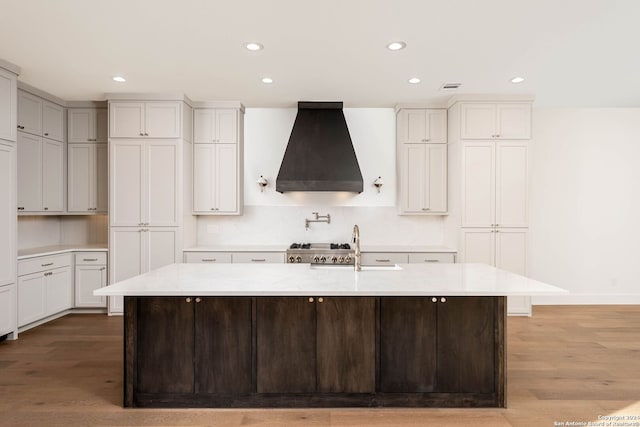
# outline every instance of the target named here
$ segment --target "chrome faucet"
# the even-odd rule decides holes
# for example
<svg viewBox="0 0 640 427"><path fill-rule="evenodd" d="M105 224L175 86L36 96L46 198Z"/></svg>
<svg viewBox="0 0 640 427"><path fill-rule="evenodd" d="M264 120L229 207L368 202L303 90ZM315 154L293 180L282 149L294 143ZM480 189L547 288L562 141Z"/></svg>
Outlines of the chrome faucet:
<svg viewBox="0 0 640 427"><path fill-rule="evenodd" d="M355 264L354 265L355 271L361 271L361 262L360 239L360 234L358 225L356 224L353 229L352 241L353 241L355 247L354 260Z"/></svg>

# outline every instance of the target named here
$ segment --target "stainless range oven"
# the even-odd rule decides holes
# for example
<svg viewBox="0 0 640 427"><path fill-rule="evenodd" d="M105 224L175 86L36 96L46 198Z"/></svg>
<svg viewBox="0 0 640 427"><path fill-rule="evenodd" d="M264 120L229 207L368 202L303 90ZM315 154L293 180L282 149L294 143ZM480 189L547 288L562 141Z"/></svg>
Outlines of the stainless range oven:
<svg viewBox="0 0 640 427"><path fill-rule="evenodd" d="M348 243L293 243L286 252L287 263L331 264L340 265L354 265L354 251Z"/></svg>

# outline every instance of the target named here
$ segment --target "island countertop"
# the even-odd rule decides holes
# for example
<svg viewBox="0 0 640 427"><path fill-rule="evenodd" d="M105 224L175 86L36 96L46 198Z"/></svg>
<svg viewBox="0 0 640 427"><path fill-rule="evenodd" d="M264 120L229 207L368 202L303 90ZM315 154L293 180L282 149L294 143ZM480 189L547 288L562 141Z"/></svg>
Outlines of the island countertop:
<svg viewBox="0 0 640 427"><path fill-rule="evenodd" d="M172 264L94 291L95 296L319 296L431 296L436 295L459 296L476 296L549 295L568 294L566 290L500 269L483 264L464 264L442 263L438 264L400 264L396 270L386 267L363 267L363 271L355 272L352 267L336 266L313 266L302 264Z"/></svg>

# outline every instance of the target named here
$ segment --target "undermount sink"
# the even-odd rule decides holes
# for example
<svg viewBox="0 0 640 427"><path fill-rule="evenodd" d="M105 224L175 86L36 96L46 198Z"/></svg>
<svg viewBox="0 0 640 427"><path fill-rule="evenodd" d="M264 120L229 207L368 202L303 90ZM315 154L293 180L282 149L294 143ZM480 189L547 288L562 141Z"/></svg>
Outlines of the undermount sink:
<svg viewBox="0 0 640 427"><path fill-rule="evenodd" d="M386 265L364 266L361 267L361 271L399 271L403 268L396 264L392 265ZM311 264L310 267L312 269L341 269L345 270L349 269L354 270L354 265L347 265L325 264Z"/></svg>

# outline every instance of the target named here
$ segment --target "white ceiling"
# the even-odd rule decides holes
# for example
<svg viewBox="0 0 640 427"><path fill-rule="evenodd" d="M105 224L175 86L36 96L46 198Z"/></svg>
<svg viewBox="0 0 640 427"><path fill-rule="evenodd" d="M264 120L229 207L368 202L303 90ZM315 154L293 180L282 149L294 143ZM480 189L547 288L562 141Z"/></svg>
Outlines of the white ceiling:
<svg viewBox="0 0 640 427"><path fill-rule="evenodd" d="M539 106L640 107L640 0L631 0L251 0L0 0L0 57L23 68L20 80L66 100L101 100L106 92L146 92L183 93L195 100L237 100L248 106L294 106L298 100L343 100L346 106L390 107L398 103L441 101L452 94L438 90L443 82L463 82L460 93L533 93ZM405 40L407 49L397 52L388 51L384 45L393 40ZM247 41L259 41L266 49L251 53L242 47ZM123 85L110 80L117 73L128 78ZM513 76L524 76L526 81L516 86L509 81ZM406 83L413 75L423 79L417 86ZM266 75L274 79L274 84L266 85L259 80Z"/></svg>

